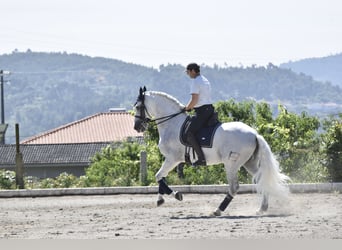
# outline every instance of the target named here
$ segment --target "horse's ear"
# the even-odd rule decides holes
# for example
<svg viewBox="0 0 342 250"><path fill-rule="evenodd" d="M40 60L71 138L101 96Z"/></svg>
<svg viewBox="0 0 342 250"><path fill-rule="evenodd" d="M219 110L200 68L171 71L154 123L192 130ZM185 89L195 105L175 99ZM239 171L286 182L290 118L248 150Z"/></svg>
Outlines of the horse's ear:
<svg viewBox="0 0 342 250"><path fill-rule="evenodd" d="M139 95L141 96L143 92L143 90L141 86L139 90Z"/></svg>
<svg viewBox="0 0 342 250"><path fill-rule="evenodd" d="M145 91L147 90L145 86L143 88L143 92L147 92Z"/></svg>

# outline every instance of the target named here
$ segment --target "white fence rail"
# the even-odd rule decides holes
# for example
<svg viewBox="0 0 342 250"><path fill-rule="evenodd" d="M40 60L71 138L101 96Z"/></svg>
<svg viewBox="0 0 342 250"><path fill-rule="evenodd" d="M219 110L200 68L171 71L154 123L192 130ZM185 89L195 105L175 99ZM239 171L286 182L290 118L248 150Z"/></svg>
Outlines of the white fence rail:
<svg viewBox="0 0 342 250"><path fill-rule="evenodd" d="M71 188L49 189L34 189L0 190L0 198L29 197L59 196L74 195L105 195L128 194L155 194L159 191L157 186L134 186L130 187L109 187L87 188ZM342 193L342 183L314 183L310 184L290 184L289 186L291 193L300 193L319 192L324 193L337 192ZM228 191L228 185L180 185L178 186L170 186L175 190L185 193L210 193L214 194L218 193L222 193L226 194ZM254 184L241 184L238 193L254 193L256 189Z"/></svg>

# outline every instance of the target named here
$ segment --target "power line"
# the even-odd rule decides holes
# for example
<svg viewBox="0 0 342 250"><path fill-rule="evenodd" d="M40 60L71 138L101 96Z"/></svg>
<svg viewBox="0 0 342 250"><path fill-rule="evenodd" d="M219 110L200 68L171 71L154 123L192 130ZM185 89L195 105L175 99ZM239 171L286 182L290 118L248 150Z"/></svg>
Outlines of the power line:
<svg viewBox="0 0 342 250"><path fill-rule="evenodd" d="M12 74L52 74L69 73L90 73L89 70L54 70L48 71L48 70L46 71L12 71ZM109 71L103 70L96 70L96 72L102 72L104 73ZM91 72L92 74L94 73L92 72Z"/></svg>

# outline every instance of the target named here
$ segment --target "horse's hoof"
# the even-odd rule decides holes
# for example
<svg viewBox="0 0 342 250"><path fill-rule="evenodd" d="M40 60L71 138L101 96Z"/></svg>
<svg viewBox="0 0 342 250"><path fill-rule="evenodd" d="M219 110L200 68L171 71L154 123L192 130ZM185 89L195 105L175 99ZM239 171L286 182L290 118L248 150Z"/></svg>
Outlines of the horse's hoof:
<svg viewBox="0 0 342 250"><path fill-rule="evenodd" d="M178 192L175 193L175 198L180 201L184 200L183 199L183 197L182 193Z"/></svg>
<svg viewBox="0 0 342 250"><path fill-rule="evenodd" d="M157 205L158 207L165 203L165 200L162 198L157 201Z"/></svg>
<svg viewBox="0 0 342 250"><path fill-rule="evenodd" d="M217 209L212 213L211 212L211 216L216 216L214 217L221 216L222 213L221 210Z"/></svg>
<svg viewBox="0 0 342 250"><path fill-rule="evenodd" d="M260 216L266 213L266 211L261 209L256 211L256 215Z"/></svg>

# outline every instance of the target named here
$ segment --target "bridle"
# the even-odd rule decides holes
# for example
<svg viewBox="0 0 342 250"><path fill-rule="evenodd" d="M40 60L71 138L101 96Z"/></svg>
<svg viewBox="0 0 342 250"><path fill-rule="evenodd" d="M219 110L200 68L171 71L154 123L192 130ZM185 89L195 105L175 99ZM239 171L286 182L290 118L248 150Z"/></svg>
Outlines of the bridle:
<svg viewBox="0 0 342 250"><path fill-rule="evenodd" d="M156 122L156 125L158 125L167 121L179 115L180 114L185 112L185 110L181 110L178 112L165 116L153 119L148 118L147 119L146 114L150 117L152 117L149 113L145 105L145 93L146 89L144 86L143 90L141 87L140 89L140 93L138 97L137 101L134 106L136 107L137 110L140 110L140 115L135 115L135 118L142 120L143 126L145 126L149 123L154 122ZM138 103L138 102L142 103L138 106L136 106Z"/></svg>

